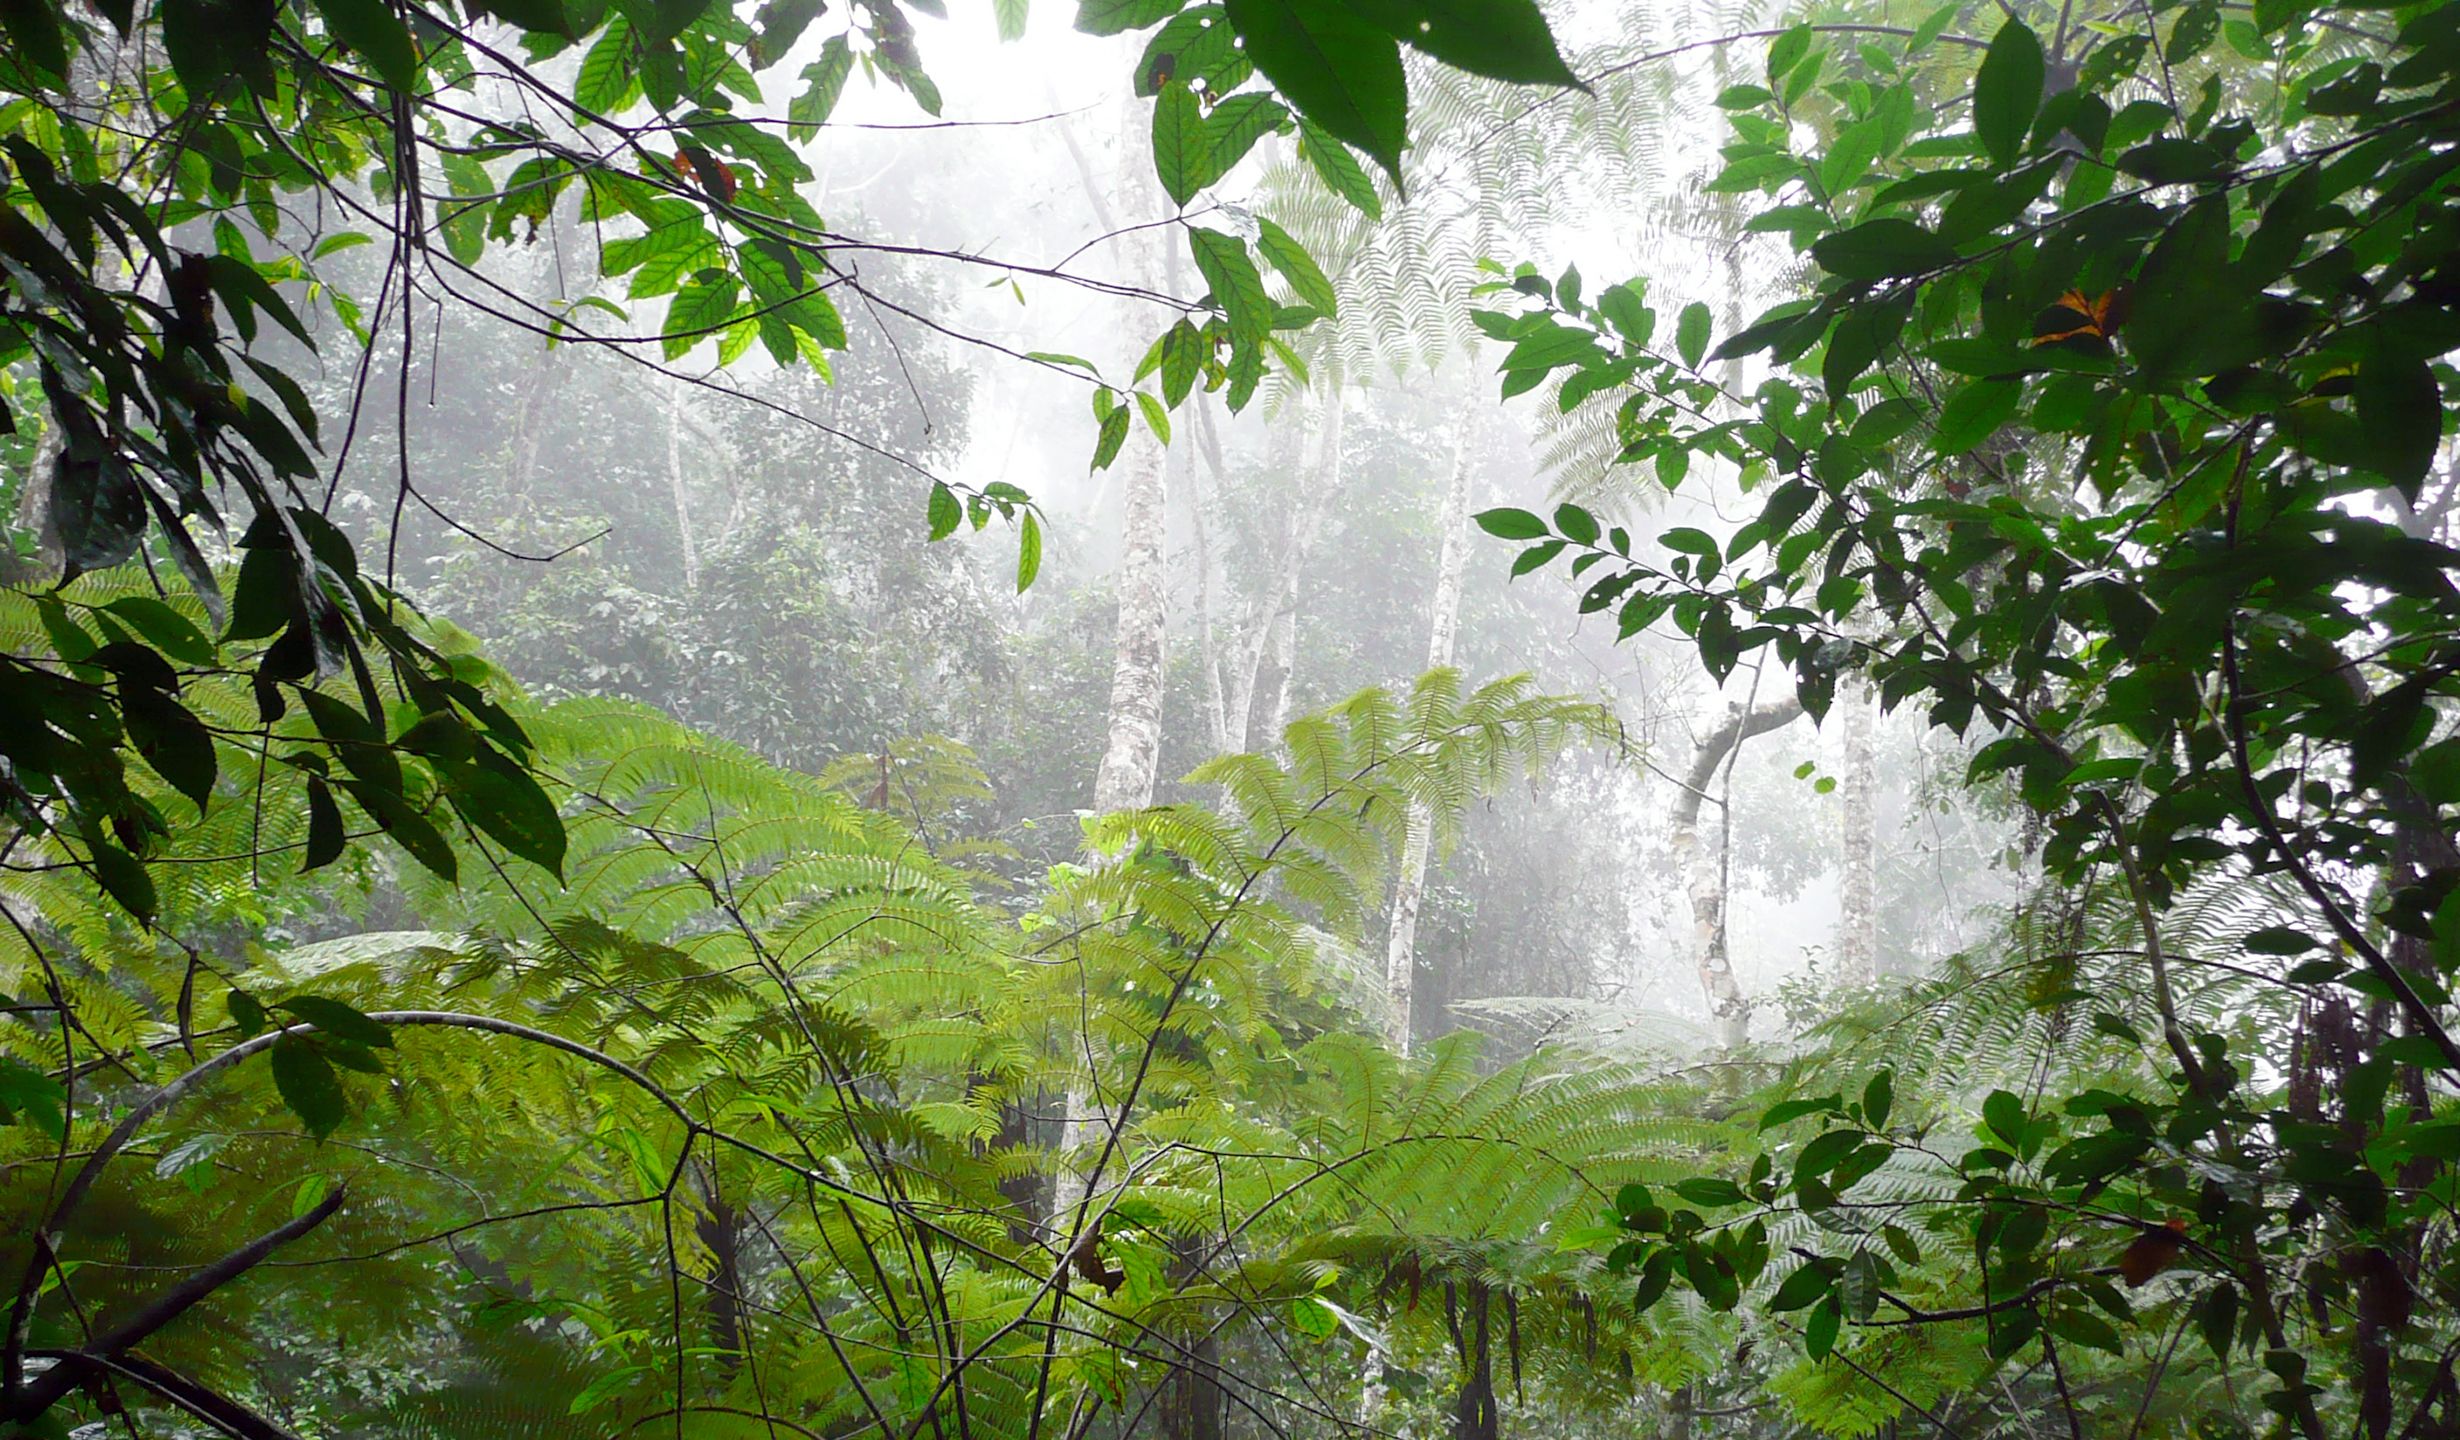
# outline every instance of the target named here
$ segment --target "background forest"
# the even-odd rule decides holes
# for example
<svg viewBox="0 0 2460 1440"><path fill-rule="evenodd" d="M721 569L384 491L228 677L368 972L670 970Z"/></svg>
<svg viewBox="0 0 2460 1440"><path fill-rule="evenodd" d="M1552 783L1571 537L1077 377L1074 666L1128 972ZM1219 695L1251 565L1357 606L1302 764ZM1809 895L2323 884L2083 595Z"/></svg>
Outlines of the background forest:
<svg viewBox="0 0 2460 1440"><path fill-rule="evenodd" d="M2460 1436L2460 1050L2447 1031L2460 936L2449 365L2460 344L2460 9L2412 4L1844 2L1749 7L1432 0L762 0L12 0L0 6L0 517L0 1216L0 1425L42 1436L958 1436Z"/></svg>

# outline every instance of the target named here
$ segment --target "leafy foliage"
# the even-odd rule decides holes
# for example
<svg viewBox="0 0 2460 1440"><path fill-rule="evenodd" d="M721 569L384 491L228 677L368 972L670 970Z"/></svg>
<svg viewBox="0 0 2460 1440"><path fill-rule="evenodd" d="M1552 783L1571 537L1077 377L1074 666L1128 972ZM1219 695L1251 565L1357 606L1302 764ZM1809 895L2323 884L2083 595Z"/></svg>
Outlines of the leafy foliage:
<svg viewBox="0 0 2460 1440"><path fill-rule="evenodd" d="M1992 1364L2037 1355L2074 1422L2097 1431L2136 1405L2096 1394L2086 1353L2127 1354L2192 1321L2223 1381L2252 1380L2292 1432L2381 1434L2449 1423L2443 1353L2451 1298L2441 1106L2460 1056L2446 1028L2459 869L2443 785L2454 553L2421 517L2428 489L2447 490L2450 216L2437 188L2450 152L2451 11L2419 5L2372 29L2340 6L2291 5L2230 22L2230 47L2262 68L2207 54L2222 26L2206 7L2113 16L2098 28L2015 10L1981 48L1967 100L1925 77L1924 36L1851 50L1804 26L1770 45L1767 85L1729 92L1735 137L1719 187L1778 199L1749 228L1787 235L1820 278L1709 352L1708 315L1686 316L1667 354L1621 285L1587 297L1528 273L1489 288L1521 303L1488 315L1510 395L1547 381L1621 396L1621 457L1681 487L1723 461L1761 504L1731 535L1671 529L1652 547L1576 506L1481 516L1535 570L1568 556L1589 610L1614 610L1626 637L1669 619L1718 680L1766 650L1819 712L1846 670L1975 742L1974 779L2002 777L2043 817L2050 877L2125 898L2125 951L2153 1013L2092 1022L2145 1057L2124 1083L2074 1080L2054 1068L1983 1096L1966 1145L1893 1106L1887 1071L1859 1091L1785 1100L1763 1122L1782 1142L1741 1175L1622 1198L1620 1257L1651 1299L1679 1280L1714 1309L1751 1301L1882 1395L1835 1417L1841 1430L1930 1404L1976 1376L1906 1392L1887 1379L1933 1331L1979 1328ZM2182 897L2258 879L2283 890L2265 924L2209 957L2302 1007L2294 1029L2242 1034L2183 1000ZM2092 998L2072 943L2042 963L2032 1004L2062 1014ZM1739 396L1703 366L1764 355L1768 378ZM1890 1199L1891 1176L1927 1174L1934 1199ZM1790 1216L1819 1226L1785 1258L1776 1228ZM1837 133L1823 157L1792 148L1808 124ZM1944 1242L1976 1267L1946 1276L1929 1257Z"/></svg>

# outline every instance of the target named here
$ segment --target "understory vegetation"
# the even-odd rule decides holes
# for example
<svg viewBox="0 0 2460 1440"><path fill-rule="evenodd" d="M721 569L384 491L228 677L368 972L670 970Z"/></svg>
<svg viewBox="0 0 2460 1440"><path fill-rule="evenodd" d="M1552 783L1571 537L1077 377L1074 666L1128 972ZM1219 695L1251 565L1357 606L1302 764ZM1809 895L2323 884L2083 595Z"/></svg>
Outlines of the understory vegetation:
<svg viewBox="0 0 2460 1440"><path fill-rule="evenodd" d="M0 1430L39 1436L1106 1440L1110 1437L2460 1437L2460 461L2448 436L2460 329L2460 11L2445 0L1699 0L990 0L5 0L0 48Z"/></svg>

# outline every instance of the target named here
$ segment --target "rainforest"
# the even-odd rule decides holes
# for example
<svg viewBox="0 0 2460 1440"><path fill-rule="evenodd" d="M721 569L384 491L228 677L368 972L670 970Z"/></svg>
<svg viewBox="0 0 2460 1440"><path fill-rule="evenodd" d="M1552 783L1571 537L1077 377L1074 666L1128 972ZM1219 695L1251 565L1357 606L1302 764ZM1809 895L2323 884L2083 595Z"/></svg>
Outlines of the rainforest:
<svg viewBox="0 0 2460 1440"><path fill-rule="evenodd" d="M0 0L0 1433L56 1440L1793 1440L2435 1440L2460 1418L2460 6L2449 0Z"/></svg>

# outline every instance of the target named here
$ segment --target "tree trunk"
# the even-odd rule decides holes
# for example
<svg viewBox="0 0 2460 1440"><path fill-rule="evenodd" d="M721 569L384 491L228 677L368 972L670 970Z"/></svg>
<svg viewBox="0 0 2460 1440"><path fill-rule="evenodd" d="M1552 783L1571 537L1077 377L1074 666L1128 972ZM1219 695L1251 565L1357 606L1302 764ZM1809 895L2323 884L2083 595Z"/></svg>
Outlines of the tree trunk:
<svg viewBox="0 0 2460 1440"><path fill-rule="evenodd" d="M1095 783L1092 807L1100 814L1150 805L1157 772L1166 636L1166 596L1164 576L1164 532L1163 453L1158 445L1132 445L1127 460L1114 667L1109 707L1108 740Z"/></svg>
<svg viewBox="0 0 2460 1440"><path fill-rule="evenodd" d="M1466 1321L1455 1321L1452 1335L1463 1362L1463 1379L1456 1398L1452 1440L1499 1440L1499 1414L1493 1385L1491 1291L1482 1281L1468 1281L1462 1286L1466 1293Z"/></svg>
<svg viewBox="0 0 2460 1440"><path fill-rule="evenodd" d="M1858 671L1848 674L1838 686L1834 709L1840 714L1843 751L1840 919L1837 946L1839 979L1848 984L1869 984L1878 978L1875 862L1877 843L1875 815L1874 698L1869 685Z"/></svg>
<svg viewBox="0 0 2460 1440"><path fill-rule="evenodd" d="M1736 1050L1747 1040L1750 1004L1740 991L1728 951L1726 851L1730 845L1732 818L1729 805L1721 798L1720 844L1714 853L1699 844L1699 811L1719 771L1748 739L1785 726L1803 712L1799 699L1789 698L1747 711L1735 706L1723 724L1702 740L1673 811L1672 847L1676 863L1685 875L1693 916L1695 965L1710 1007L1720 1048Z"/></svg>
<svg viewBox="0 0 2460 1440"><path fill-rule="evenodd" d="M1304 571L1324 525L1343 474L1344 397L1338 377L1330 377L1322 403L1319 444L1312 476L1302 475L1298 495L1293 499L1274 574L1262 597L1254 638L1247 704L1233 713L1246 718L1245 749L1262 751L1277 745L1286 726L1295 653L1295 623Z"/></svg>
<svg viewBox="0 0 2460 1440"><path fill-rule="evenodd" d="M1407 838L1392 898L1385 969L1389 1011L1387 1041L1399 1054L1408 1055L1414 1038L1414 985L1416 932L1432 841L1432 809L1423 803L1412 803L1409 810ZM1466 557L1472 485L1470 446L1474 408L1464 407L1455 428L1452 473L1440 522L1441 545L1431 615L1427 670L1441 669L1452 665Z"/></svg>
<svg viewBox="0 0 2460 1440"><path fill-rule="evenodd" d="M685 592L697 592L700 572L698 546L690 510L689 493L683 462L682 434L684 426L685 389L679 381L670 383L670 405L667 429L667 460L668 480L678 531Z"/></svg>

